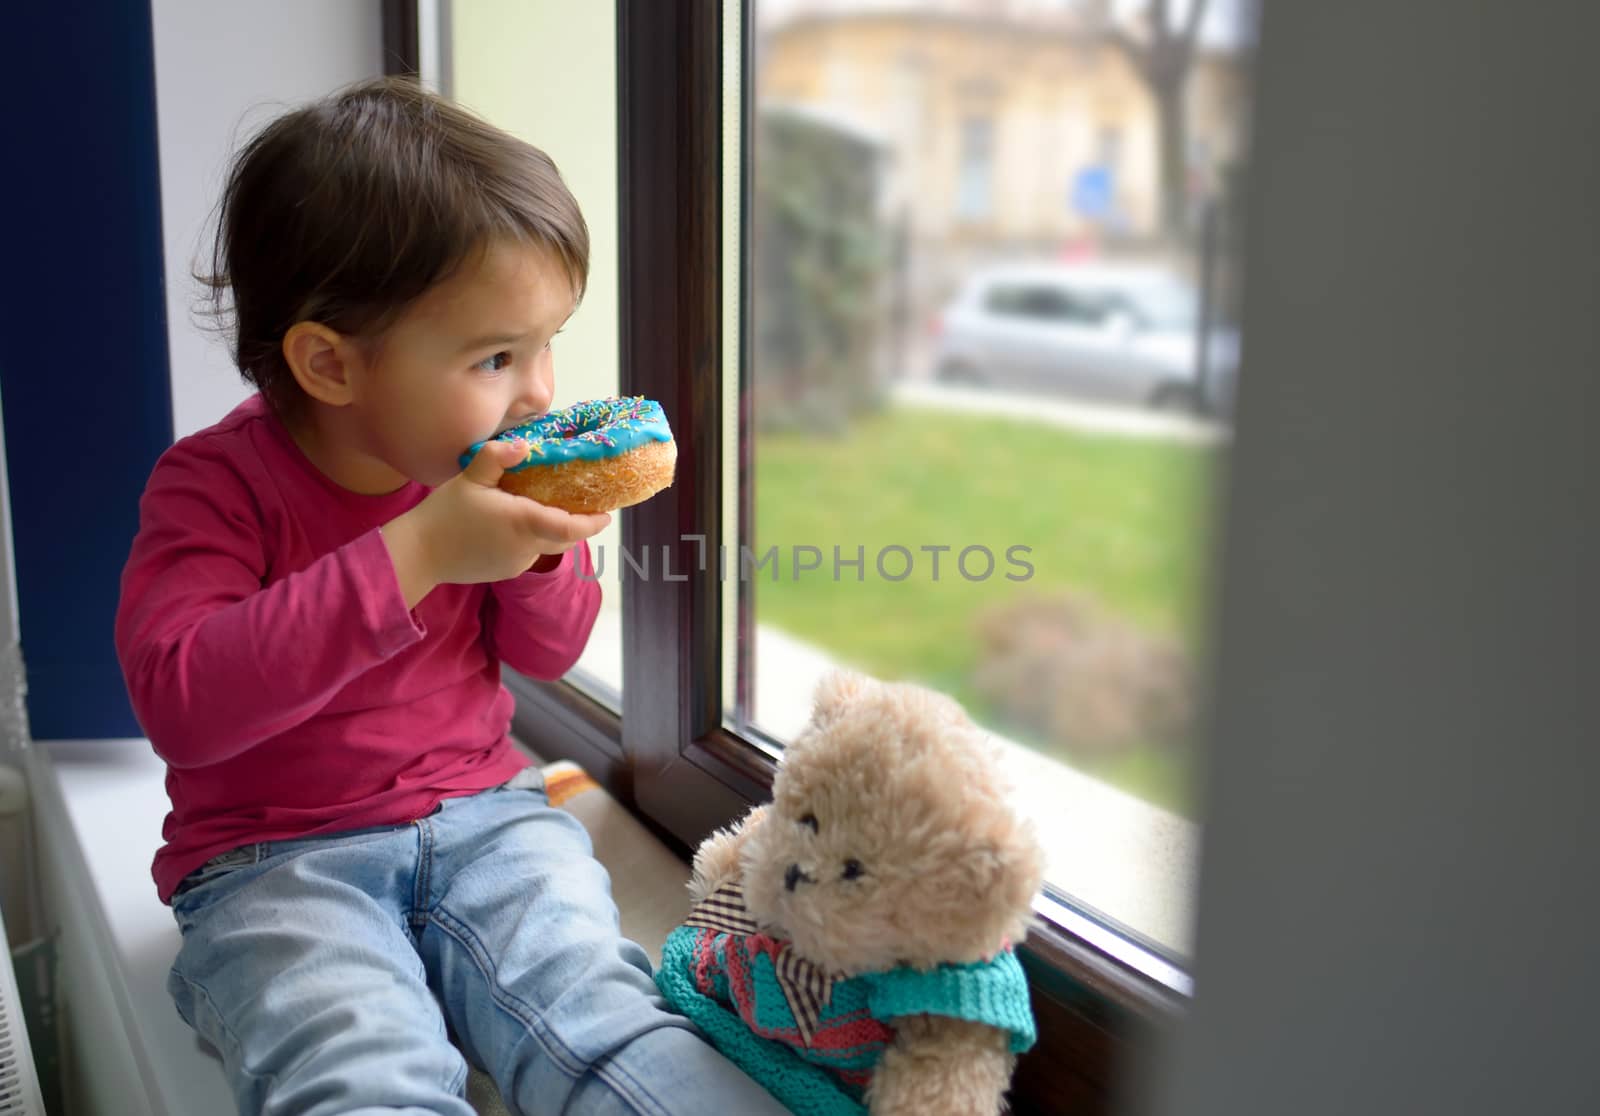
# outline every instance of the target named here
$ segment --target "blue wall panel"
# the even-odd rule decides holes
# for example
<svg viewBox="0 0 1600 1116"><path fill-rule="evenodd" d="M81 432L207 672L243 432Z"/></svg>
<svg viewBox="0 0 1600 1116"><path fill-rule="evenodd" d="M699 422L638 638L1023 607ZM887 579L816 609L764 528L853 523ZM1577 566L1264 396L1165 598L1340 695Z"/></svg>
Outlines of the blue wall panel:
<svg viewBox="0 0 1600 1116"><path fill-rule="evenodd" d="M6 16L8 106L0 117L0 203L3 207L5 297L0 300L0 369L22 635L33 735L40 739L139 735L114 654L112 630L122 565L137 527L137 503L144 479L172 436L165 316L151 13L148 2L13 4Z"/></svg>

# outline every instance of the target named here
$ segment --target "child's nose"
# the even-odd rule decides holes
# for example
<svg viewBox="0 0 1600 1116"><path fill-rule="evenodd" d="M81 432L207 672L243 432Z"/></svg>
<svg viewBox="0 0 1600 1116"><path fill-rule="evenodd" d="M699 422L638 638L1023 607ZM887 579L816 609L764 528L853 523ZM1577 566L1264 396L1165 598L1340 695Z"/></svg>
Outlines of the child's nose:
<svg viewBox="0 0 1600 1116"><path fill-rule="evenodd" d="M522 384L516 404L517 413L527 415L543 414L549 410L553 397L553 377L537 369L528 373Z"/></svg>

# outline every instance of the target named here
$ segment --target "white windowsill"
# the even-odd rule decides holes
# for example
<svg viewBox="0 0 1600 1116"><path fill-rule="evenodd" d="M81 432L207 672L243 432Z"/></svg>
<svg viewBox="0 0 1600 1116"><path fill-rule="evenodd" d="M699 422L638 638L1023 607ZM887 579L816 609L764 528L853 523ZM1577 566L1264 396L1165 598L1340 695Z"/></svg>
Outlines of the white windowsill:
<svg viewBox="0 0 1600 1116"><path fill-rule="evenodd" d="M77 970L62 980L71 1012L94 1018L74 1029L78 1065L70 1072L85 1111L114 1111L120 1116L215 1116L235 1109L217 1056L183 1023L166 991L165 979L182 940L169 908L159 901L149 870L169 805L165 790L165 767L145 739L57 741L36 745L27 756L51 881L51 915L74 940L62 957ZM561 805L588 829L597 856L611 875L623 934L642 945L656 964L662 940L688 913L687 866L602 790L571 789ZM475 1071L468 1082L468 1099L479 1112L505 1114L487 1077Z"/></svg>
<svg viewBox="0 0 1600 1116"><path fill-rule="evenodd" d="M127 1096L121 1111L207 1116L235 1110L218 1061L179 1017L166 991L165 980L181 939L169 908L160 901L150 874L151 860L161 841L161 825L169 807L164 786L165 767L144 739L46 742L34 745L30 775L45 841L59 846L57 861L68 878L61 883L79 898L75 911L54 911L56 918L78 917L88 924L72 928L90 937L92 950L103 960L117 1025L131 1046L138 1082L116 1082L119 1088L141 1088L144 1096ZM73 1004L73 1011L104 1010L102 1004ZM94 1076L96 1067L80 1067L81 1072Z"/></svg>

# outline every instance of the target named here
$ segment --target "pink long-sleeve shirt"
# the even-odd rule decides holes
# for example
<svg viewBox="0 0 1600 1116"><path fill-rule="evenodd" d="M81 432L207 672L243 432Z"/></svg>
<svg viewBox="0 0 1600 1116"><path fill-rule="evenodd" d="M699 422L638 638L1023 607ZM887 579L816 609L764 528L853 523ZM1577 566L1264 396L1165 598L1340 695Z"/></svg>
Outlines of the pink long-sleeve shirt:
<svg viewBox="0 0 1600 1116"><path fill-rule="evenodd" d="M360 495L338 487L311 464L257 395L217 424L178 442L157 461L141 501L141 522L122 580L115 639L133 708L156 753L166 762L170 807L152 872L164 902L188 872L213 856L246 843L409 821L428 813L442 798L475 792L505 781L528 763L508 739L513 699L500 682L501 661L533 677L558 678L577 660L595 620L601 596L585 544L569 552L554 569L487 585L441 585L408 611L379 527L422 501L430 489L414 483L384 495Z"/></svg>

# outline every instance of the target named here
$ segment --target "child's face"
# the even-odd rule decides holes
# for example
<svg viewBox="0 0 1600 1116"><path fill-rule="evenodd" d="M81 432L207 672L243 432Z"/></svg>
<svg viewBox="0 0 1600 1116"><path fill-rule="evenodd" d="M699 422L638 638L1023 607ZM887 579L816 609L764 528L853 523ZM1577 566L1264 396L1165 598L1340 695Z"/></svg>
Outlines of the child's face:
<svg viewBox="0 0 1600 1116"><path fill-rule="evenodd" d="M364 450L404 476L435 487L459 472L458 456L471 445L549 410L555 385L550 340L575 309L572 287L559 263L537 248L511 242L493 244L422 296L386 333L377 365L359 377L353 402Z"/></svg>

